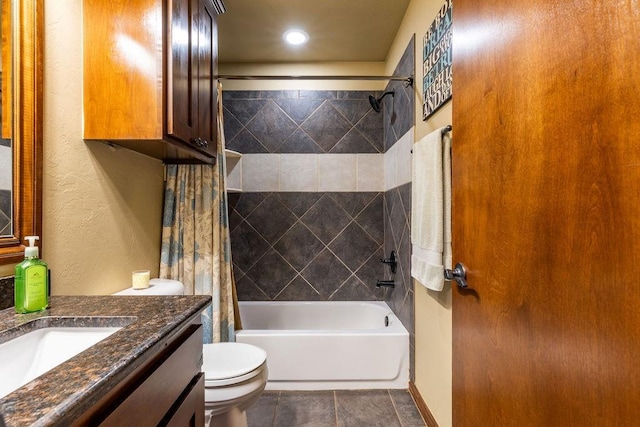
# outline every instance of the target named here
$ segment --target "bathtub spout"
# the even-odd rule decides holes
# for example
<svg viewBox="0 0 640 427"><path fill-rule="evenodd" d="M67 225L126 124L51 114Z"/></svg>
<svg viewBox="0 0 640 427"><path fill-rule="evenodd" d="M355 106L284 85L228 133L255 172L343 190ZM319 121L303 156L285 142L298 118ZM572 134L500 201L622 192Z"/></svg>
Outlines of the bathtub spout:
<svg viewBox="0 0 640 427"><path fill-rule="evenodd" d="M394 280L378 280L376 284L376 287L384 287L395 288L395 284Z"/></svg>

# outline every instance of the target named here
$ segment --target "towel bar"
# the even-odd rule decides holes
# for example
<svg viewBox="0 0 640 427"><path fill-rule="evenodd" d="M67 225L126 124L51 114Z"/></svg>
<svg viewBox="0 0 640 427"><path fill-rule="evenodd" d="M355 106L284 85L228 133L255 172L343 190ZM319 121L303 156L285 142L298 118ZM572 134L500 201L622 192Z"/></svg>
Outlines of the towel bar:
<svg viewBox="0 0 640 427"><path fill-rule="evenodd" d="M441 136L445 136L444 135L452 130L452 125L448 125L442 129L441 132ZM413 149L411 149L410 152L413 153Z"/></svg>

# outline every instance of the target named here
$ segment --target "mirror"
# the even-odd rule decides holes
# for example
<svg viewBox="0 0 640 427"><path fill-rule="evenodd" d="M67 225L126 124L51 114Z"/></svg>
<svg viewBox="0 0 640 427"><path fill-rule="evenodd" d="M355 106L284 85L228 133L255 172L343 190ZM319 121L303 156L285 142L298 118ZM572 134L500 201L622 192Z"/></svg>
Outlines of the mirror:
<svg viewBox="0 0 640 427"><path fill-rule="evenodd" d="M12 165L13 159L11 138L10 134L2 134L0 138L0 238L12 236L13 232L13 202L12 198L13 178L13 169ZM3 93L6 93L3 87L0 91L0 109L5 106L2 105L3 99ZM7 79L6 73L3 80L2 72L0 70L0 80L2 87ZM0 122L4 128L3 118L6 116L0 112Z"/></svg>
<svg viewBox="0 0 640 427"><path fill-rule="evenodd" d="M11 32L6 30L11 28L11 11L8 7L8 1L2 0L0 4L0 50L1 54L0 69L0 238L13 235L13 202L12 198L13 178L13 169L12 164L13 160L11 138L11 98L10 94L11 84Z"/></svg>
<svg viewBox="0 0 640 427"><path fill-rule="evenodd" d="M11 220L9 228L3 228L0 221L0 265L13 264L23 260L24 237L30 235L42 235L41 218L42 191L42 64L43 0L0 0L2 17L1 21L2 81L2 99L1 116L2 142L0 156L11 156L10 161L3 157L0 161L0 170L5 171L4 165L8 162L11 166L11 184L9 193ZM0 177L0 181L7 177Z"/></svg>

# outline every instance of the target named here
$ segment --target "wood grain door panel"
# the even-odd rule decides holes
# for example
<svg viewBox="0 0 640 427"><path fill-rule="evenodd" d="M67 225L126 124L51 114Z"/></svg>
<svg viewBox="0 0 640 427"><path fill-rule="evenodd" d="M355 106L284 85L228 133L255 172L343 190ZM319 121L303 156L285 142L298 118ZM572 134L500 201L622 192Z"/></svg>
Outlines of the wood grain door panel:
<svg viewBox="0 0 640 427"><path fill-rule="evenodd" d="M635 290L640 264L640 78L640 9L631 1L457 0L454 7L453 120L455 139L453 145L453 227L454 261L467 264L470 292L453 291L453 373L454 425L502 426L635 425L640 417L640 367L636 360L640 350L640 296Z"/></svg>

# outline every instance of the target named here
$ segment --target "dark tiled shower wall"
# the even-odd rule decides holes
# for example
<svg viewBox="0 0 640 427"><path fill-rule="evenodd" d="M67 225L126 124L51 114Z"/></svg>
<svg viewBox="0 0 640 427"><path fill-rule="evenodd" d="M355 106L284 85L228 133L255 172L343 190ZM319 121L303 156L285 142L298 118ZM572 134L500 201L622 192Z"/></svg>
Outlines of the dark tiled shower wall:
<svg viewBox="0 0 640 427"><path fill-rule="evenodd" d="M283 91L224 91L223 95L226 148L246 154L255 153L378 153L384 152L382 115L373 111L368 100L370 94L380 95L370 91L335 91L285 90Z"/></svg>
<svg viewBox="0 0 640 427"><path fill-rule="evenodd" d="M369 192L349 193L306 193L282 192L278 193L245 193L229 195L231 240L235 276L239 300L383 300L385 291L375 287L376 281L384 276L383 266L379 259L383 256L384 233L383 220L384 198L382 193Z"/></svg>
<svg viewBox="0 0 640 427"><path fill-rule="evenodd" d="M385 291L375 287L376 280L383 278L383 266L379 260L383 255L384 232L383 219L383 193L280 192L276 193L246 193L230 195L230 219L233 256L239 299L247 300L383 300ZM382 153L384 149L383 115L373 111L368 100L371 91L327 91L285 90L281 91L224 91L223 95L226 147L244 154L261 153Z"/></svg>
<svg viewBox="0 0 640 427"><path fill-rule="evenodd" d="M0 235L8 235L12 234L12 224L11 220L12 214L12 193L10 188L0 188ZM11 139L0 139L0 146L11 148ZM4 147L2 150L7 151Z"/></svg>
<svg viewBox="0 0 640 427"><path fill-rule="evenodd" d="M385 300L411 333L411 379L414 380L414 296L410 274L410 226L411 184L407 183L382 193L248 193L230 195L230 219L233 256L239 300ZM352 91L226 91L223 96L227 148L244 153L384 153L414 126L415 88L393 80L385 89L394 91L394 98L386 97L383 103L383 114L377 114L371 108L367 98L372 92ZM394 72L395 76L415 76L415 37L411 38ZM394 276L378 259L388 257L392 249L397 251L399 259L398 272ZM383 278L395 280L395 289L375 288L376 281Z"/></svg>
<svg viewBox="0 0 640 427"><path fill-rule="evenodd" d="M11 219L12 215L12 194L11 190L0 190L0 235L8 235L12 234L12 223Z"/></svg>
<svg viewBox="0 0 640 427"><path fill-rule="evenodd" d="M413 281L410 274L411 266L411 233L410 229L411 209L411 183L407 183L384 192L384 252L388 256L393 249L397 252L398 260L398 267L394 279L396 287L385 295L385 301L399 318L410 333L410 344L411 365L410 379L414 380L414 364L415 345L414 324L415 318ZM393 103L384 103L384 129L385 151L389 150L394 144L414 126L415 116L415 101L414 88L405 86L404 82L392 81L387 86L386 91L393 90L395 94ZM394 72L395 76L406 76L415 75L415 35L410 41ZM422 83L415 81L414 86ZM399 166L410 167L410 165Z"/></svg>
<svg viewBox="0 0 640 427"><path fill-rule="evenodd" d="M397 254L398 264L396 273L393 277L395 284L395 288L385 296L385 301L402 322L410 334L411 374L411 380L414 380L413 371L414 363L413 359L414 353L414 323L415 319L414 308L414 298L413 281L411 277L411 194L412 186L410 182L385 192L384 227L384 250L387 255L394 249Z"/></svg>
<svg viewBox="0 0 640 427"><path fill-rule="evenodd" d="M393 102L387 102L388 96L384 102L384 148L385 153L390 148L408 131L415 125L415 94L420 92L414 89L423 83L418 80L414 80L414 85L407 87L405 83L401 81L390 81L385 90L386 91L394 91ZM393 75L396 76L415 76L415 36L413 36L404 52L395 69Z"/></svg>

